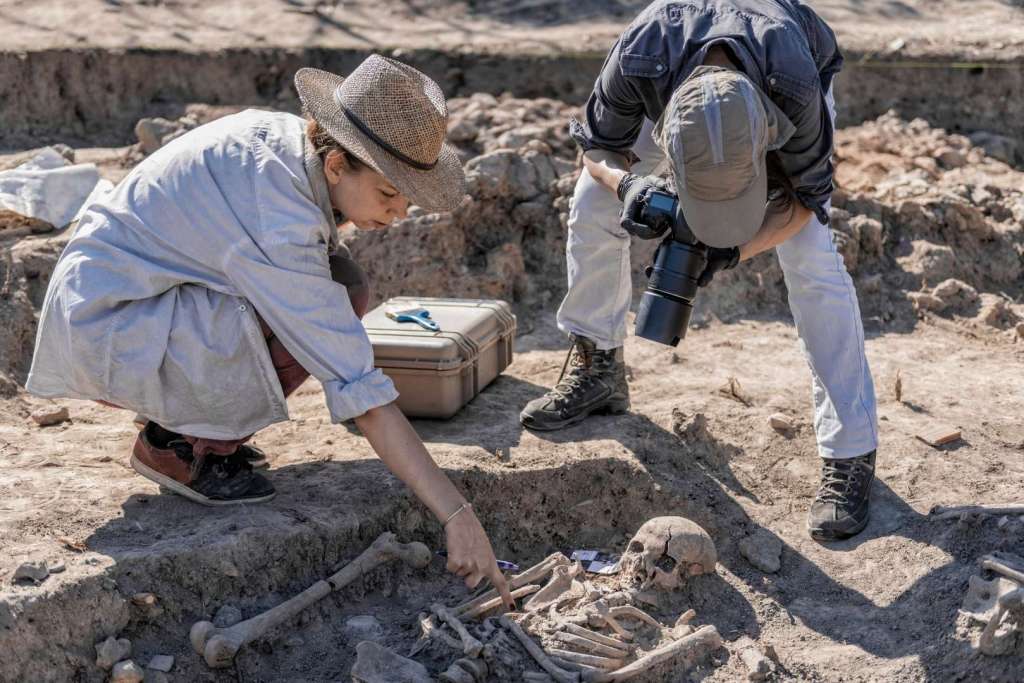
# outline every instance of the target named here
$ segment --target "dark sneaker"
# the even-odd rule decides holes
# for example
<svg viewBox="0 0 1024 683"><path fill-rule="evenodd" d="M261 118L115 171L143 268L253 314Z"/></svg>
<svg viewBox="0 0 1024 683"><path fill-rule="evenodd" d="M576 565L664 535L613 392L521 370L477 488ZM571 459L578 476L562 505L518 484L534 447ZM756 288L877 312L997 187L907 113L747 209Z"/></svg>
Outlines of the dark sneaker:
<svg viewBox="0 0 1024 683"><path fill-rule="evenodd" d="M854 536L864 529L868 522L870 494L874 474L876 451L849 459L823 459L822 480L808 515L808 529L812 538L819 541L841 540Z"/></svg>
<svg viewBox="0 0 1024 683"><path fill-rule="evenodd" d="M156 438L156 424L151 422L138 435L131 459L131 465L136 472L167 489L201 504L213 506L263 502L272 499L276 493L272 484L263 476L252 471L252 466L237 453L227 456L195 456L190 444L183 439L174 439L162 445Z"/></svg>
<svg viewBox="0 0 1024 683"><path fill-rule="evenodd" d="M256 447L242 444L238 447L236 454L244 460L253 468L257 469L270 467L265 452Z"/></svg>
<svg viewBox="0 0 1024 683"><path fill-rule="evenodd" d="M543 396L528 403L520 415L521 423L527 428L544 431L561 429L581 421L591 414L599 412L617 414L627 412L630 406L629 393L625 375L625 367L622 347L610 350L597 350L594 342L584 337L571 336L572 344L560 377L554 388Z"/></svg>

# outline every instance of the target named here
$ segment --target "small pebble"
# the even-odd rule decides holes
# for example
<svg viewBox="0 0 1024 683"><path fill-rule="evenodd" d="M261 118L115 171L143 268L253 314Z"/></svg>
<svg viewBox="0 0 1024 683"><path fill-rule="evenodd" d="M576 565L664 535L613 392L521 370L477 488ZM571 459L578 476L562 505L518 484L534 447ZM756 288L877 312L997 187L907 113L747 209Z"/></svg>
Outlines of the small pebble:
<svg viewBox="0 0 1024 683"><path fill-rule="evenodd" d="M782 432L787 432L793 430L793 422L785 415L780 413L776 413L769 416L768 421L771 427L777 431Z"/></svg>
<svg viewBox="0 0 1024 683"><path fill-rule="evenodd" d="M353 642L370 641L375 641L380 640L383 636L384 630L382 625L376 618L371 615L360 615L351 617L346 620L343 631L346 637Z"/></svg>
<svg viewBox="0 0 1024 683"><path fill-rule="evenodd" d="M16 582L21 581L29 581L38 585L41 582L46 579L50 572L45 562L37 561L31 561L21 564L15 571L12 580Z"/></svg>
<svg viewBox="0 0 1024 683"><path fill-rule="evenodd" d="M148 669L152 669L166 673L171 671L174 665L175 659L173 656L167 655L154 655L147 666Z"/></svg>
<svg viewBox="0 0 1024 683"><path fill-rule="evenodd" d="M142 683L144 676L144 672L131 660L119 661L114 666L109 681L112 683Z"/></svg>
<svg viewBox="0 0 1024 683"><path fill-rule="evenodd" d="M157 599L154 593L138 593L132 596L132 603L139 606L151 606L156 605Z"/></svg>
<svg viewBox="0 0 1024 683"><path fill-rule="evenodd" d="M31 417L40 427L54 425L70 420L69 409L65 406L55 406L57 405L38 409L31 414Z"/></svg>
<svg viewBox="0 0 1024 683"><path fill-rule="evenodd" d="M296 648L300 647L304 645L304 640L300 636L296 635L292 635L285 640L285 646L291 648Z"/></svg>
<svg viewBox="0 0 1024 683"><path fill-rule="evenodd" d="M103 670L110 670L118 662L123 660L131 654L131 641L125 638L119 639L112 636L94 646L97 654L96 665Z"/></svg>
<svg viewBox="0 0 1024 683"><path fill-rule="evenodd" d="M48 570L50 574L55 574L64 572L66 568L65 563L58 561L52 564L48 565Z"/></svg>

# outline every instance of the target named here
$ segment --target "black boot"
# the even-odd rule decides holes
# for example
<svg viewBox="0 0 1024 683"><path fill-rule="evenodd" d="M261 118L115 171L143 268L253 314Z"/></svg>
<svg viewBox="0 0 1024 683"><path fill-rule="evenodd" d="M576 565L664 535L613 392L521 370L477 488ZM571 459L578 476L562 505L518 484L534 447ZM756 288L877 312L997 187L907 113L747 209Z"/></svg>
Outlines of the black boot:
<svg viewBox="0 0 1024 683"><path fill-rule="evenodd" d="M617 414L627 412L630 406L628 386L626 381L622 347L609 350L597 350L594 342L587 338L571 335L572 346L558 382L553 389L543 396L528 403L520 415L521 423L527 428L543 431L560 429L579 422L592 413L600 412Z"/></svg>
<svg viewBox="0 0 1024 683"><path fill-rule="evenodd" d="M823 459L822 480L808 516L808 529L812 538L819 541L832 541L845 539L854 536L864 529L869 519L870 492L874 474L876 451L849 459Z"/></svg>

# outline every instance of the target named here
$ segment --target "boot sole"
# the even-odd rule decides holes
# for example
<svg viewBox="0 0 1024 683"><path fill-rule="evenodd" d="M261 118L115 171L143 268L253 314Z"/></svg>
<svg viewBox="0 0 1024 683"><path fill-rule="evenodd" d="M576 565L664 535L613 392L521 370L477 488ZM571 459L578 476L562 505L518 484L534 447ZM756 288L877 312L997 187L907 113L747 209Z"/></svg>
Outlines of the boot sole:
<svg viewBox="0 0 1024 683"><path fill-rule="evenodd" d="M576 424L582 421L591 415L598 415L602 414L611 415L617 415L627 413L630 408L630 401L627 399L623 401L613 401L596 407L561 421L557 422L547 422L543 424L530 424L525 421L521 414L520 419L521 424L528 429L535 431L556 431Z"/></svg>
<svg viewBox="0 0 1024 683"><path fill-rule="evenodd" d="M172 478L162 474L144 464L133 454L130 460L131 467L140 475L158 484L165 489L200 504L213 507L266 502L276 497L276 491L263 496L232 500L214 500L199 493Z"/></svg>
<svg viewBox="0 0 1024 683"><path fill-rule="evenodd" d="M857 535L865 529L869 521L870 517L866 517L863 521L856 526L848 530L839 531L837 530L830 530L819 528L813 528L808 524L808 531L812 539L818 541L838 541L845 540Z"/></svg>

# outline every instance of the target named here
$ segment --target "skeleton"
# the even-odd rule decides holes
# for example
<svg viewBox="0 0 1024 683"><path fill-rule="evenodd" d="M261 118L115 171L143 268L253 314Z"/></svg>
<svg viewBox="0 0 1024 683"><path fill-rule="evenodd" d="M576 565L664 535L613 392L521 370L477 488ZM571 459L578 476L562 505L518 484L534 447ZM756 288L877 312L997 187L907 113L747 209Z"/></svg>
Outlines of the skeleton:
<svg viewBox="0 0 1024 683"><path fill-rule="evenodd" d="M332 592L353 582L383 563L398 559L411 566L421 568L429 564L432 554L423 543L400 544L393 533L384 532L366 550L351 562L328 578L317 582L301 593L281 604L257 616L224 629L216 628L210 621L199 621L190 629L190 641L196 652L203 655L209 667L220 668L230 666L235 655L242 646L260 637L268 630L286 621Z"/></svg>
<svg viewBox="0 0 1024 683"><path fill-rule="evenodd" d="M555 566L552 571L552 575L548 583L535 594L524 605L524 610L529 612L542 610L558 602L561 597L573 587L573 579L582 572L582 565L578 562L570 565Z"/></svg>
<svg viewBox="0 0 1024 683"><path fill-rule="evenodd" d="M620 561L621 570L620 577L642 591L654 586L664 590L671 590L679 587L691 576L714 572L717 559L717 553L713 542L708 534L696 524L682 517L657 517L643 524L628 545Z"/></svg>
<svg viewBox="0 0 1024 683"><path fill-rule="evenodd" d="M445 607L438 603L434 603L431 607L431 611L436 615L438 619L452 627L460 637L464 654L474 658L479 657L483 649L483 644L477 639L469 633L458 617Z"/></svg>
<svg viewBox="0 0 1024 683"><path fill-rule="evenodd" d="M556 566L568 565L570 561L561 553L554 553L542 561L519 574L515 575L509 579L509 589L514 590L521 587L539 580L551 573ZM456 616L460 617L498 596L498 592L492 589L479 596L457 606L452 610Z"/></svg>
<svg viewBox="0 0 1024 683"><path fill-rule="evenodd" d="M502 605L502 600L499 595L470 609L460 614L459 618L468 620L475 619ZM512 591L510 594L513 599L518 599L535 593L541 589L541 586L536 584L529 584Z"/></svg>
<svg viewBox="0 0 1024 683"><path fill-rule="evenodd" d="M996 552L980 558L979 563L982 568L997 574L990 581L977 576L969 577L968 588L960 611L985 625L976 645L983 654L992 656L1005 655L1012 651L1018 638L1024 634L1024 558L1005 552Z"/></svg>

